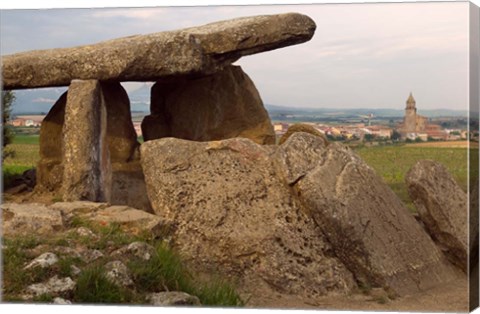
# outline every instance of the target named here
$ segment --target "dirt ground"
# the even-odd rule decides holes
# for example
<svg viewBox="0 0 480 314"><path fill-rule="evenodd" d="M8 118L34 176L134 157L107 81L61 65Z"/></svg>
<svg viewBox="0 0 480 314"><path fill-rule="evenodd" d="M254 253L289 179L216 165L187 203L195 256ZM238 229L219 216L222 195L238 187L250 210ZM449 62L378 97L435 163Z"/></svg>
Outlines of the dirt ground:
<svg viewBox="0 0 480 314"><path fill-rule="evenodd" d="M361 310L372 311L433 312L468 312L468 306L469 302L468 293L468 282L465 277L457 280L446 285L437 287L420 293L398 297L394 300L390 300L381 302L371 296L359 293L346 296L332 296L324 297L313 300L307 300L292 296L281 295L279 294L271 298L257 297L251 299L247 306L253 308L288 309L331 310Z"/></svg>
<svg viewBox="0 0 480 314"><path fill-rule="evenodd" d="M405 144L405 147L423 147L442 148L477 148L479 147L479 143L475 142L461 141L448 141L444 142L431 142L415 143Z"/></svg>

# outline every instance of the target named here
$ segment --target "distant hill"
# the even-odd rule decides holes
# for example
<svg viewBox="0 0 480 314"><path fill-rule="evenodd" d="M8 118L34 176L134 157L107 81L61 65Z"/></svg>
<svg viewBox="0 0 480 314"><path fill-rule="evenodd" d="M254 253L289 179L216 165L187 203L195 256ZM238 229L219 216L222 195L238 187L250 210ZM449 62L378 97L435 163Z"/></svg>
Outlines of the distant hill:
<svg viewBox="0 0 480 314"><path fill-rule="evenodd" d="M296 116L301 117L305 116L321 118L335 117L344 118L352 118L372 114L376 117L404 117L404 109L391 109L377 108L373 109L365 108L352 108L348 109L332 108L304 108L286 107L268 104L265 105L265 106L271 117L292 116ZM417 113L431 118L438 117L467 117L467 110L452 110L446 109L424 110L419 109Z"/></svg>
<svg viewBox="0 0 480 314"><path fill-rule="evenodd" d="M297 119L303 119L320 120L326 118L356 118L367 115L372 114L376 117L392 118L397 117L403 117L404 113L404 109L385 109L381 108L373 109L364 108L354 109L326 108L298 108L290 106L282 106L266 104L266 108L272 119L279 120L292 118ZM12 114L20 114L47 113L56 101L67 88L65 87L57 88L46 88L27 90L19 90L15 91L16 100L12 108ZM149 113L151 83L145 83L139 88L133 91L129 92L129 96L131 104L131 110L134 112ZM418 109L418 113L431 118L438 117L463 117L467 116L467 110L451 110L447 109L425 110Z"/></svg>

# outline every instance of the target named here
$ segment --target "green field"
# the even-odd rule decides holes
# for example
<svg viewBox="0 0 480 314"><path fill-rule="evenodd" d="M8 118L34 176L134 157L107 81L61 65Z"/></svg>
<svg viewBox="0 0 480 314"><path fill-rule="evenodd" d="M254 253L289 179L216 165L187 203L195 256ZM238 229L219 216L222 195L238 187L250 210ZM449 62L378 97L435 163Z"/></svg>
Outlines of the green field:
<svg viewBox="0 0 480 314"><path fill-rule="evenodd" d="M434 160L444 165L449 171L464 191L467 191L468 183L467 148L455 148L443 147L439 148L421 147L389 146L381 146L379 147L359 148L355 150L358 155L380 175L383 179L409 208L415 212L414 206L409 198L405 182L405 176L408 171L417 161L425 159ZM471 163L478 163L478 154L476 160ZM476 175L478 178L478 169Z"/></svg>
<svg viewBox="0 0 480 314"><path fill-rule="evenodd" d="M6 146L7 151L13 151L14 155L5 159L2 164L3 180L3 186L8 188L15 175L21 175L24 171L35 167L39 159L39 135L16 135L14 138L12 144Z"/></svg>

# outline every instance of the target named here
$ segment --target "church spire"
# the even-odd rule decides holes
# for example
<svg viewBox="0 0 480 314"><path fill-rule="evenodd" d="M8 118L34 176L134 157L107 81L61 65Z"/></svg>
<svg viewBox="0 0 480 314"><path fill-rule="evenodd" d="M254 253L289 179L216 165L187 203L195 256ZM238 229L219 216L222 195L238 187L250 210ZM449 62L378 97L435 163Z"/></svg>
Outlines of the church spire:
<svg viewBox="0 0 480 314"><path fill-rule="evenodd" d="M416 102L411 92L410 93L410 94L406 102L407 106L406 110L407 109L415 109L416 105Z"/></svg>

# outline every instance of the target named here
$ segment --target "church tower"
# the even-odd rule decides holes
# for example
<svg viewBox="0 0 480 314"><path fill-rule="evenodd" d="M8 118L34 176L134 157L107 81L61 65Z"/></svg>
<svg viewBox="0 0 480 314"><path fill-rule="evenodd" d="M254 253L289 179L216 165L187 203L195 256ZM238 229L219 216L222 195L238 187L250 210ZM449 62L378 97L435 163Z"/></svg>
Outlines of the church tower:
<svg viewBox="0 0 480 314"><path fill-rule="evenodd" d="M416 102L411 92L406 102L405 114L404 121L404 132L407 133L415 133L417 128L416 127L417 123Z"/></svg>

